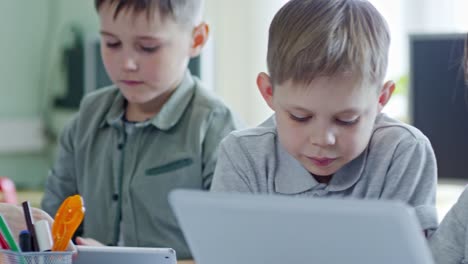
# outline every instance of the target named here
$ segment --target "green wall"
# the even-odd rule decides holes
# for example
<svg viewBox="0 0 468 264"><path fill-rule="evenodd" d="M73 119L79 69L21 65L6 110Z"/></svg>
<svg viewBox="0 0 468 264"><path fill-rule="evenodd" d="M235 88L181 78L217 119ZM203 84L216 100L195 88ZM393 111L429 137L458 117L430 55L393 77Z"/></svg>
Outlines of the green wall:
<svg viewBox="0 0 468 264"><path fill-rule="evenodd" d="M50 106L53 98L65 90L64 83L62 57L61 58L63 48L70 44L73 39L70 30L70 25L76 25L86 33L97 33L98 27L98 20L94 9L92 0L40 0L18 1L6 0L8 1L0 1L0 65L1 81L0 90L0 122L7 120L43 120L46 127L53 112ZM54 139L49 137L48 144L43 149L31 151L16 151L0 152L0 176L9 176L14 180L18 188L41 189L55 153ZM0 140L10 140L4 136Z"/></svg>
<svg viewBox="0 0 468 264"><path fill-rule="evenodd" d="M40 89L34 87L40 78L41 64L40 59L41 48L45 31L45 24L47 11L47 7L43 1L0 1L0 30L1 34L0 49L1 54L0 67L0 71L2 74L2 82L0 88L1 93L3 94L0 98L0 117L29 117L37 114L39 103L38 99Z"/></svg>

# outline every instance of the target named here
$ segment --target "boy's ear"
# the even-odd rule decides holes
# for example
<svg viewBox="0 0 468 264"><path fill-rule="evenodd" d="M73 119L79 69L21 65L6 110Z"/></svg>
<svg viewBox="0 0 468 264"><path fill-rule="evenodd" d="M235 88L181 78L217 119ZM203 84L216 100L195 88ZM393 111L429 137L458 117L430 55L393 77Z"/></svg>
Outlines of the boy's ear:
<svg viewBox="0 0 468 264"><path fill-rule="evenodd" d="M395 83L392 81L387 81L383 86L380 92L378 106L379 113L381 111L388 102L390 99L395 89Z"/></svg>
<svg viewBox="0 0 468 264"><path fill-rule="evenodd" d="M195 27L193 31L192 40L192 44L190 52L190 57L195 57L199 55L207 40L208 40L209 32L209 25L203 22L202 23Z"/></svg>
<svg viewBox="0 0 468 264"><path fill-rule="evenodd" d="M258 74L257 79L257 85L260 92L265 101L272 110L274 111L273 96L273 87L271 81L271 79L269 75L263 72L262 72Z"/></svg>

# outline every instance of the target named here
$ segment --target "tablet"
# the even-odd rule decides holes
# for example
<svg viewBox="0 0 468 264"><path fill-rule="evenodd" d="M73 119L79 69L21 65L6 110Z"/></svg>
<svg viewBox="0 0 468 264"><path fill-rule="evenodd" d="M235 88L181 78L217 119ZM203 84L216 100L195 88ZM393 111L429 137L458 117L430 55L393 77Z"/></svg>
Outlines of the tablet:
<svg viewBox="0 0 468 264"><path fill-rule="evenodd" d="M322 264L365 263L394 264L432 264L433 260L424 235L413 208L397 201L340 199L334 198L292 197L276 195L260 195L233 193L215 193L185 190L177 190L170 193L169 200L197 264L254 264L317 263Z"/></svg>
<svg viewBox="0 0 468 264"><path fill-rule="evenodd" d="M175 250L168 248L150 248L128 247L101 247L77 246L78 255L74 257L73 264L101 264L105 263L120 264L176 264L177 262Z"/></svg>

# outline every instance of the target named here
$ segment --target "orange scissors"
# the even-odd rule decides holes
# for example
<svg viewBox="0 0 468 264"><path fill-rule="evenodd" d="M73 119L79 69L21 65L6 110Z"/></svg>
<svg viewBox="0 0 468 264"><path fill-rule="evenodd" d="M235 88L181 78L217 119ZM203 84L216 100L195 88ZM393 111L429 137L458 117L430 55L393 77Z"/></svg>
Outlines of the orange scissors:
<svg viewBox="0 0 468 264"><path fill-rule="evenodd" d="M64 200L57 212L54 219L54 222L52 226L52 230L53 244L52 251L65 251L73 235L78 227L82 221L84 217L85 209L81 195L73 195Z"/></svg>

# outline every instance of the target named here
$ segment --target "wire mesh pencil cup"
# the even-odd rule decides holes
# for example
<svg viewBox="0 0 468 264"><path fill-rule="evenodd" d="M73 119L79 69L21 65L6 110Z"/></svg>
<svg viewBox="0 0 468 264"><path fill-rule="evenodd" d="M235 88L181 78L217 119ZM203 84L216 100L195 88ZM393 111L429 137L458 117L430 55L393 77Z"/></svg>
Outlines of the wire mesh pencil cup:
<svg viewBox="0 0 468 264"><path fill-rule="evenodd" d="M22 252L20 253L7 250L0 249L0 264L72 264L72 256L75 251L46 252Z"/></svg>

